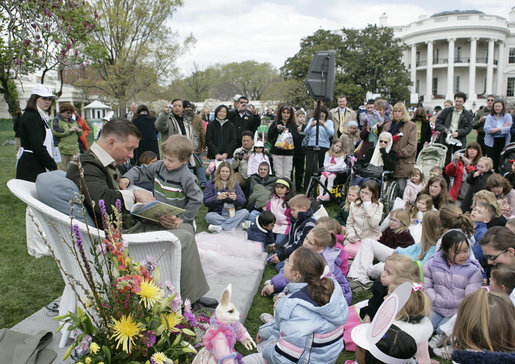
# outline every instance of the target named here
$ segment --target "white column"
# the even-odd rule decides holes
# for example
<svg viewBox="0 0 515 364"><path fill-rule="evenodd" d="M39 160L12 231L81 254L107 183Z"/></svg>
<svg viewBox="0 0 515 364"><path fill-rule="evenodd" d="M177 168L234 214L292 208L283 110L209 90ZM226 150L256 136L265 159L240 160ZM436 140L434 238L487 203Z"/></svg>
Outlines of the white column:
<svg viewBox="0 0 515 364"><path fill-rule="evenodd" d="M488 48L487 72L486 79L486 94L492 94L493 86L493 71L494 49L494 39L489 39Z"/></svg>
<svg viewBox="0 0 515 364"><path fill-rule="evenodd" d="M496 95L500 96L503 94L504 68L504 57L505 43L501 41L500 40L498 47L499 50L498 55L497 76Z"/></svg>
<svg viewBox="0 0 515 364"><path fill-rule="evenodd" d="M454 72L454 54L455 40L454 38L450 38L449 40L448 38L448 59L447 82L447 86L446 99L453 99L453 94L454 94L453 90Z"/></svg>
<svg viewBox="0 0 515 364"><path fill-rule="evenodd" d="M469 92L468 99L474 102L477 98L476 89L475 90L476 84L476 65L477 43L478 38L472 37L470 43L470 51L469 74Z"/></svg>
<svg viewBox="0 0 515 364"><path fill-rule="evenodd" d="M412 93L415 93L416 87L416 44L413 44L411 47L411 77L410 77L412 84Z"/></svg>
<svg viewBox="0 0 515 364"><path fill-rule="evenodd" d="M433 61L433 41L428 41L427 44L427 60L426 81L426 92L424 98L424 102L431 101L432 99L432 89L433 67L432 69Z"/></svg>

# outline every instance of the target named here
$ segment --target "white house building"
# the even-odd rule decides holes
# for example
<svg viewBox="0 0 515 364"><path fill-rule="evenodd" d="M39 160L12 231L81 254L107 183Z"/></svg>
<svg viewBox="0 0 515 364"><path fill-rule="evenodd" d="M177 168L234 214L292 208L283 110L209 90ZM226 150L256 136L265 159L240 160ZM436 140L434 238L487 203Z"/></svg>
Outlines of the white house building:
<svg viewBox="0 0 515 364"><path fill-rule="evenodd" d="M491 94L505 98L507 102L515 102L515 6L509 12L509 19L493 15L488 15L476 10L462 11L448 11L435 14L429 17L421 16L418 21L399 27L393 27L395 34L409 47L404 56L404 61L410 73L410 77L413 84L411 92L423 97L423 103L425 107L443 106L444 99L452 99L455 92L459 90L464 92L469 96L465 107L475 110L486 103L486 95ZM386 21L384 14L380 19L383 26Z"/></svg>

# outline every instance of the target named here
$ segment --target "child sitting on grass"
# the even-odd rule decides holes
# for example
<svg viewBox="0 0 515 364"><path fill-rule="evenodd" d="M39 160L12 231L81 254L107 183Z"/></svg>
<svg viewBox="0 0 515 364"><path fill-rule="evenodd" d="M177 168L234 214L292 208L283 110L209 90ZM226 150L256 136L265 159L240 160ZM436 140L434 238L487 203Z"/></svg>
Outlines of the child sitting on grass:
<svg viewBox="0 0 515 364"><path fill-rule="evenodd" d="M342 253L339 266L343 274L346 276L348 272L348 264L349 256L345 251L343 245L343 241L346 233L346 229L340 225L340 223L336 219L326 216L324 216L319 218L316 222L316 226L325 227L330 233L334 233L336 236L336 244L330 247L340 249Z"/></svg>
<svg viewBox="0 0 515 364"><path fill-rule="evenodd" d="M275 224L276 218L272 212L268 211L263 211L251 224L247 231L247 236L248 240L250 240L262 243L264 251L268 249L273 249L275 246L275 236L272 230Z"/></svg>

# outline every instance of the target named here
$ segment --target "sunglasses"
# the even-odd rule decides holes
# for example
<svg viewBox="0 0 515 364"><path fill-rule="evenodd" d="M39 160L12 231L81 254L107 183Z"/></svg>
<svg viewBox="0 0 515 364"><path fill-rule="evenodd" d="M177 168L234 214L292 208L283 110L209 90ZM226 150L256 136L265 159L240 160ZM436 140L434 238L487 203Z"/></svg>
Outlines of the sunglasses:
<svg viewBox="0 0 515 364"><path fill-rule="evenodd" d="M493 99L488 99L487 101L489 102L493 102L495 100Z"/></svg>
<svg viewBox="0 0 515 364"><path fill-rule="evenodd" d="M506 249L500 253L496 255L487 255L485 254L484 256L487 260L494 261L501 255L507 252L509 250L507 249Z"/></svg>
<svg viewBox="0 0 515 364"><path fill-rule="evenodd" d="M387 143L390 141L386 140L379 140L379 143L389 144Z"/></svg>

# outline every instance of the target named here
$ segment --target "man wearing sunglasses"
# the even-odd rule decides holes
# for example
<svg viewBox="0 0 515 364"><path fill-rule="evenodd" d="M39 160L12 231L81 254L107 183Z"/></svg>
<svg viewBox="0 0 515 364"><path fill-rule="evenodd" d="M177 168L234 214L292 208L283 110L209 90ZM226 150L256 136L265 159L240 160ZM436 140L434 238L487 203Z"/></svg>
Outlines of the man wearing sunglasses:
<svg viewBox="0 0 515 364"><path fill-rule="evenodd" d="M484 129L484 123L487 117L490 113L492 109L495 99L495 95L487 95L486 106L479 110L477 112L474 118L473 125L473 129L477 129L477 141L481 148L484 156L486 151L484 141L485 134Z"/></svg>

